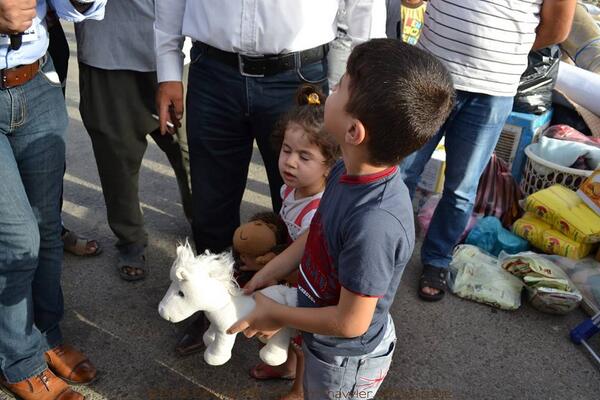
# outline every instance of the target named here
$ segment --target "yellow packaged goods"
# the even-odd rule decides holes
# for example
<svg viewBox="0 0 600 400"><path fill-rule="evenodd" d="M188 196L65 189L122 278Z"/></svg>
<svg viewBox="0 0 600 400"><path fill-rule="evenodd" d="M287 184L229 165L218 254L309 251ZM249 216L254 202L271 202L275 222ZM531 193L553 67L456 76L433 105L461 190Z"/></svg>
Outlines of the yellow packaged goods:
<svg viewBox="0 0 600 400"><path fill-rule="evenodd" d="M513 224L513 232L519 236L527 240L534 246L547 253L563 256L575 260L581 259L589 254L593 247L592 244L578 243L559 232L551 228L549 224L537 218L531 213L528 212L520 219Z"/></svg>
<svg viewBox="0 0 600 400"><path fill-rule="evenodd" d="M587 256L591 251L594 245L587 243L579 243L554 230L549 230L544 233L543 244L542 250L547 253L563 256L574 260L578 260Z"/></svg>
<svg viewBox="0 0 600 400"><path fill-rule="evenodd" d="M578 243L595 243L600 241L600 217L583 202L576 193L565 187L560 185L555 185L535 193L527 197L525 203L526 210L532 213L537 217L549 224L556 230Z"/></svg>
<svg viewBox="0 0 600 400"><path fill-rule="evenodd" d="M596 170L586 179L577 192L580 198L593 210L598 214L600 214L600 170Z"/></svg>
<svg viewBox="0 0 600 400"><path fill-rule="evenodd" d="M543 233L552 229L550 225L540 219L536 218L532 213L528 212L523 215L523 217L513 223L513 232L519 236L527 240L536 247L541 248L543 244Z"/></svg>

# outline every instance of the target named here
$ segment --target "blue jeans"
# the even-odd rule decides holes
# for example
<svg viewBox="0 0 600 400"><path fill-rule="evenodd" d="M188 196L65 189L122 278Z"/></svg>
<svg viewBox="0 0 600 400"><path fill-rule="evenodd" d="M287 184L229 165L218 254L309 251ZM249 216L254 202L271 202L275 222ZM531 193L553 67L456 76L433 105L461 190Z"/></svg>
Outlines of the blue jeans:
<svg viewBox="0 0 600 400"><path fill-rule="evenodd" d="M190 66L186 104L187 126L193 205L193 233L197 251L209 250L219 252L230 246L235 229L240 225L240 206L245 188L255 138L261 154L267 174L273 209L277 212L281 206L280 191L282 180L278 168L278 149L273 149L270 137L276 123L282 115L293 106L297 89L303 83L313 83L321 86L327 94L327 59L300 68L261 78L242 76L238 70L206 56L199 46L193 46L191 53L192 62ZM251 182L249 186L260 193L263 189L261 182Z"/></svg>
<svg viewBox="0 0 600 400"><path fill-rule="evenodd" d="M60 344L62 340L59 324L63 314L63 299L60 282L63 254L63 248L61 238L60 199L65 158L65 135L68 119L60 83L53 83L42 73L38 73L32 80L21 86L0 91L0 368L8 381L14 383L35 375L47 368L43 355L46 350ZM43 67L44 73L55 69L49 59Z"/></svg>
<svg viewBox="0 0 600 400"><path fill-rule="evenodd" d="M435 211L421 249L421 259L423 264L441 268L447 268L451 259L451 253L467 225L475 201L479 179L491 157L505 122L511 112L513 101L512 97L493 96L462 91L457 91L456 103L447 121L432 139L421 149L407 157L401 164L401 170L412 197L424 168L441 139L445 134L446 165L443 195Z"/></svg>
<svg viewBox="0 0 600 400"><path fill-rule="evenodd" d="M371 353L358 356L347 356L325 355L311 350L304 343L303 348L305 359L305 371L303 384L304 392L304 399L309 400L340 399L374 399L389 370L396 344L395 326L391 317L388 313L388 321L386 330L381 341Z"/></svg>

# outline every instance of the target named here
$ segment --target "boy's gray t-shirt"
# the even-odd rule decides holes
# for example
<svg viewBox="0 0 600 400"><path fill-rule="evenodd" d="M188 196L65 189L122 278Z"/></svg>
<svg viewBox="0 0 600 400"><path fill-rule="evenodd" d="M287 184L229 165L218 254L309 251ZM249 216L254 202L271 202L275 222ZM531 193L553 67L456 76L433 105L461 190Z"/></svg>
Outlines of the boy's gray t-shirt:
<svg viewBox="0 0 600 400"><path fill-rule="evenodd" d="M404 269L411 256L414 246L414 219L409 193L396 167L391 167L380 173L366 176L350 176L345 174L344 164L340 161L333 167L317 212L312 221L306 246L299 272L298 307L322 307L338 305L341 287L359 295L379 298L372 321L366 333L357 338L341 338L308 333L303 333L304 340L311 350L327 354L354 356L369 353L379 344L387 326L387 314L392 303Z"/></svg>

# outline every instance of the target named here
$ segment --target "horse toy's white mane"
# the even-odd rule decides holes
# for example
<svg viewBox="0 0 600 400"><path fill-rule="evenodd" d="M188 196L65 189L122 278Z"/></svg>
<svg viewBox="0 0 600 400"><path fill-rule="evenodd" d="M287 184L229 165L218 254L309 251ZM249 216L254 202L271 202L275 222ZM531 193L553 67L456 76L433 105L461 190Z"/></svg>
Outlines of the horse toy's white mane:
<svg viewBox="0 0 600 400"><path fill-rule="evenodd" d="M178 256L173 265L181 263L200 268L204 268L210 277L218 281L233 295L241 295L240 287L234 277L234 260L230 252L225 252L218 254L212 254L207 250L203 253L195 257L188 240L178 246ZM179 258L179 248L183 247L181 254Z"/></svg>
<svg viewBox="0 0 600 400"><path fill-rule="evenodd" d="M219 254L204 253L196 256L187 241L177 247L177 257L170 270L171 285L159 305L159 315L172 322L182 321L198 311L204 311L211 324L203 338L207 348L204 354L205 361L211 365L221 365L229 360L236 336L224 333L228 328L251 311L255 304L253 297L243 294L233 276L234 259L229 251ZM260 356L268 365L280 365L287 359L287 350L292 331L285 327L267 341L266 346L261 349ZM274 300L284 304L296 305L296 290L278 284L262 290L261 292Z"/></svg>

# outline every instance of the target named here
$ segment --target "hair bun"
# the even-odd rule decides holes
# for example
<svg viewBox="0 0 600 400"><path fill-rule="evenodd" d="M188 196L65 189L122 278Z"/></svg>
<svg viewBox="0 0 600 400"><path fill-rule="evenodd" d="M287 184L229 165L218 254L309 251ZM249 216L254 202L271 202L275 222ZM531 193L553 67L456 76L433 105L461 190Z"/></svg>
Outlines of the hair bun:
<svg viewBox="0 0 600 400"><path fill-rule="evenodd" d="M325 97L322 92L318 87L311 85L305 84L300 87L297 92L296 98L296 102L298 106L303 106L307 105L316 106L320 106L324 105Z"/></svg>

